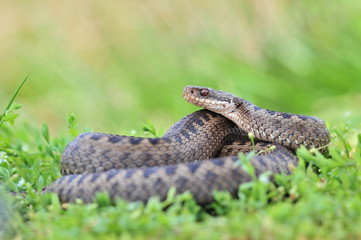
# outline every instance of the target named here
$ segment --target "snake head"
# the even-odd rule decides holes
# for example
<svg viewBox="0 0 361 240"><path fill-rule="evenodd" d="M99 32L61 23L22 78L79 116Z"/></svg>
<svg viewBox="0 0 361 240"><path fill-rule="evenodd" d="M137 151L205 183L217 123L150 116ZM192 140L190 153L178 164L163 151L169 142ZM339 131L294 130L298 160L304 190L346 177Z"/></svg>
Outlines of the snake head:
<svg viewBox="0 0 361 240"><path fill-rule="evenodd" d="M229 113L235 111L242 103L241 99L229 93L205 87L191 86L186 86L183 92L183 96L185 100L195 105L212 111L221 114L225 113Z"/></svg>

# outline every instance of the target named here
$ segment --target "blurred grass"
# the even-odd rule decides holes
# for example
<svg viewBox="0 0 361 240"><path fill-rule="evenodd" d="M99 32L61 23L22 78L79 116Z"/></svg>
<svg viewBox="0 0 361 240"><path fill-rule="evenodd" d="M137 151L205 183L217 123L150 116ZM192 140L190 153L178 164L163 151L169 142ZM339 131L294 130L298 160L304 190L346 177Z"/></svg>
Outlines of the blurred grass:
<svg viewBox="0 0 361 240"><path fill-rule="evenodd" d="M30 73L30 79L16 100L24 105L23 120L48 124L52 132L64 131L66 127L66 113L73 112L80 116L80 126L92 126L97 131L128 133L132 129L140 130L140 125L150 118L157 126L167 128L178 119L196 108L181 99L183 85L196 85L207 86L231 92L264 107L278 110L319 116L328 121L339 120L345 113L352 123L358 124L361 118L358 104L361 99L361 21L359 17L361 1L351 0L339 2L322 1L246 1L191 1L93 1L19 1L3 0L0 9L0 76L1 80L0 99L8 99L20 80Z"/></svg>

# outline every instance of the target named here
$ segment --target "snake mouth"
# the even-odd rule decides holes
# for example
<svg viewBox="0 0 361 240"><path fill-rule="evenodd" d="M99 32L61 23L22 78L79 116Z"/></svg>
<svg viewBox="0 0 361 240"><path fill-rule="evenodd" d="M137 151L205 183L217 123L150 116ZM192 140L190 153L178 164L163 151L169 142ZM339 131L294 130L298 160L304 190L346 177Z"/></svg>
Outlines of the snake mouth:
<svg viewBox="0 0 361 240"><path fill-rule="evenodd" d="M229 110L234 108L233 100L234 96L228 93L227 93L209 88L204 87L192 86L184 86L183 96L185 100L199 107L201 107L218 113L222 113Z"/></svg>

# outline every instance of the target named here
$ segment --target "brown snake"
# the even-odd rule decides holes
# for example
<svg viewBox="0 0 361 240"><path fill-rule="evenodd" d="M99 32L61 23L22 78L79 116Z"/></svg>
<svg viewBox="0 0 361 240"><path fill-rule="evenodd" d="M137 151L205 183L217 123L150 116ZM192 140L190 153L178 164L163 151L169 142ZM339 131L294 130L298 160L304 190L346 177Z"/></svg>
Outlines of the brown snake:
<svg viewBox="0 0 361 240"><path fill-rule="evenodd" d="M162 138L143 138L97 133L83 133L67 145L62 156L61 171L65 176L58 179L46 188L44 192L54 192L59 195L61 202L72 202L79 198L86 202L92 202L96 193L107 192L112 200L120 198L130 201L146 201L155 196L164 201L170 188L175 187L177 193L190 192L198 204L207 204L213 201L213 191L227 191L236 196L239 185L252 179L238 163L237 151L241 149L252 150L253 146L249 143L247 133L253 133L256 139L256 146L266 148L273 142L277 149L266 155L257 155L251 159L251 163L254 167L257 175L267 171L290 174L293 166L297 166L297 158L292 152L300 146L320 148L321 153L327 151L326 146L329 142L329 133L323 121L315 117L271 111L258 107L251 103L228 93L203 87L185 86L183 96L189 103L208 109L195 112L183 118L170 128Z"/></svg>

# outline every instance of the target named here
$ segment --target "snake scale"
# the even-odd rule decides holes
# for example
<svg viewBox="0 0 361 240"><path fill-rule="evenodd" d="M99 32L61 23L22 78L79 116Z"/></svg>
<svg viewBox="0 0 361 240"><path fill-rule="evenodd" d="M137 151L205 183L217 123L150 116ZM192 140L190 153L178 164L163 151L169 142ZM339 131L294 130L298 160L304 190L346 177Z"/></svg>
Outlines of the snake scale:
<svg viewBox="0 0 361 240"><path fill-rule="evenodd" d="M204 87L186 86L182 95L188 102L205 109L197 111L181 119L168 130L162 138L144 138L98 133L84 133L80 135L67 145L62 156L61 171L64 176L58 179L47 187L43 191L57 193L62 202L73 202L77 199L81 199L87 203L93 201L96 194L100 192L107 192L112 200L120 198L130 201L140 201L145 202L156 195L161 201L165 199L170 188L175 187L177 193L190 192L198 204L207 204L213 201L213 191L227 191L236 196L239 185L252 179L238 163L237 151L244 149L248 151L254 149L248 138L248 133L253 133L257 148L264 149L273 144L277 147L270 153L257 155L250 160L255 169L257 175L266 172L291 174L293 166L297 165L297 158L293 152L301 145L318 148L323 152L327 151L326 146L329 142L329 133L323 121L315 117L266 110L229 93Z"/></svg>

